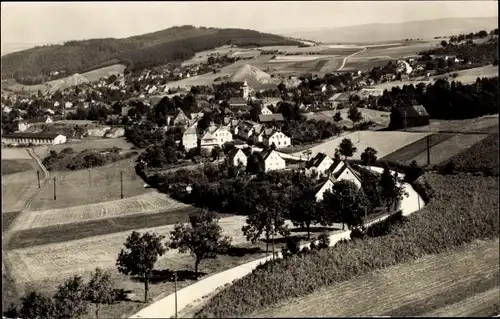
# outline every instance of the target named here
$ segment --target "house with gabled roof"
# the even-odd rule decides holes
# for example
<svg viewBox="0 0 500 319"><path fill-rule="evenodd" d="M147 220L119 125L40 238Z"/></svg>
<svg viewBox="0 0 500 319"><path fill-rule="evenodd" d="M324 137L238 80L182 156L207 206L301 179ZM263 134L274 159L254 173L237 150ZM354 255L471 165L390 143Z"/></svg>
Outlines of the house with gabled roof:
<svg viewBox="0 0 500 319"><path fill-rule="evenodd" d="M254 133L255 127L258 124L250 121L242 121L238 123L238 129L236 133L237 135L243 139L247 140L251 138L251 137Z"/></svg>
<svg viewBox="0 0 500 319"><path fill-rule="evenodd" d="M273 130L273 132L268 135L264 136L263 143L267 146L275 145L277 149L281 148L285 148L292 145L291 142L291 138L282 132L278 130Z"/></svg>
<svg viewBox="0 0 500 319"><path fill-rule="evenodd" d="M261 155L263 159L264 163L264 171L267 172L274 170L281 170L286 168L286 163L284 159L275 151L270 149L261 152Z"/></svg>
<svg viewBox="0 0 500 319"><path fill-rule="evenodd" d="M344 162L339 162L337 166L341 167L334 173L329 174L328 178L322 183L318 187L315 196L317 201L323 200L324 194L327 190L331 190L334 183L339 182L337 181L345 180L353 182L359 189L362 187L362 181L359 173L354 170L350 165Z"/></svg>
<svg viewBox="0 0 500 319"><path fill-rule="evenodd" d="M330 176L326 181L322 183L317 187L315 195L316 201L318 202L322 201L324 197L324 193L328 190L331 190L333 186L333 185L336 181L334 177L332 176Z"/></svg>
<svg viewBox="0 0 500 319"><path fill-rule="evenodd" d="M305 168L305 172L306 176L318 176L318 179L321 175L328 174L331 167L334 163L334 162L329 156L324 153L318 153L316 156L308 161Z"/></svg>
<svg viewBox="0 0 500 319"><path fill-rule="evenodd" d="M261 114L264 115L269 115L273 114L271 110L266 106L263 106L261 109Z"/></svg>
<svg viewBox="0 0 500 319"><path fill-rule="evenodd" d="M284 120L284 118L282 114L280 113L271 114L273 113L269 114L260 114L259 117L259 122L262 123L283 122Z"/></svg>
<svg viewBox="0 0 500 319"><path fill-rule="evenodd" d="M182 144L187 151L191 149L196 148L198 145L198 138L196 129L197 125L196 121L194 124L189 127L183 132L182 139Z"/></svg>
<svg viewBox="0 0 500 319"><path fill-rule="evenodd" d="M226 160L229 165L232 166L236 167L240 165L246 167L247 163L247 157L244 153L240 148L233 148L228 154Z"/></svg>
<svg viewBox="0 0 500 319"><path fill-rule="evenodd" d="M259 128L254 130L254 135L252 136L254 143L263 143L265 137L271 135L274 131L274 129L272 128L265 128L261 126Z"/></svg>
<svg viewBox="0 0 500 319"><path fill-rule="evenodd" d="M220 146L217 139L211 133L207 131L200 140L200 148L202 149L206 149L210 151L216 146Z"/></svg>
<svg viewBox="0 0 500 319"><path fill-rule="evenodd" d="M190 119L181 109L178 109L175 115L173 116L168 116L167 120L167 124L176 126L189 125Z"/></svg>
<svg viewBox="0 0 500 319"><path fill-rule="evenodd" d="M220 125L218 126L214 126L209 128L209 131L214 138L216 138L220 146L227 142L231 142L233 139L232 134L229 127L228 127Z"/></svg>

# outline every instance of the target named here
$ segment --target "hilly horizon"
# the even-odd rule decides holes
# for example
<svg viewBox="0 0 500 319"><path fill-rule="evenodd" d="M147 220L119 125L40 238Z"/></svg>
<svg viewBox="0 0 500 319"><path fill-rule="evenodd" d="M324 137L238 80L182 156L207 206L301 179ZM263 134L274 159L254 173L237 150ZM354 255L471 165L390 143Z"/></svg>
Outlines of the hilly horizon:
<svg viewBox="0 0 500 319"><path fill-rule="evenodd" d="M213 49L228 44L233 44L241 47L287 45L299 45L299 41L292 40L279 35L264 33L249 29L196 27L187 25L173 27L155 32L118 39L114 38L109 38L69 41L63 42L65 44L41 46L7 54L1 57L1 63L2 79L15 79L22 84L38 84L50 80L49 75L51 71L58 71L65 70L67 75L87 72L94 69L115 64L124 64L131 69L139 69L151 67L192 58L196 52Z"/></svg>
<svg viewBox="0 0 500 319"><path fill-rule="evenodd" d="M325 43L374 43L378 42L400 40L408 38L420 38L427 39L439 36L447 36L480 31L482 29L489 31L498 27L498 17L477 17L475 18L448 18L428 20L411 21L400 23L375 23L333 28L318 28L314 30L294 31L280 32L281 35L294 38L307 39L313 41Z"/></svg>

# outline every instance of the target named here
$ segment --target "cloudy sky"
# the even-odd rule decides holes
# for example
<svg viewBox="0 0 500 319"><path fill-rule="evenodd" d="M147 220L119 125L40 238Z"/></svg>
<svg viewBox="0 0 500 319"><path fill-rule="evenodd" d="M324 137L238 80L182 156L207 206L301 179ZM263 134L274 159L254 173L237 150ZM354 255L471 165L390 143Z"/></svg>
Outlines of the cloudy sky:
<svg viewBox="0 0 500 319"><path fill-rule="evenodd" d="M234 1L230 2L70 2L57 3L1 2L1 54L42 44L53 44L68 40L110 37L125 37L159 30L178 25L189 25L213 27L232 27L253 29L266 32L295 31L301 29L310 29L338 27L379 22L400 22L455 17L485 17L498 15L498 1L329 1L287 2Z"/></svg>

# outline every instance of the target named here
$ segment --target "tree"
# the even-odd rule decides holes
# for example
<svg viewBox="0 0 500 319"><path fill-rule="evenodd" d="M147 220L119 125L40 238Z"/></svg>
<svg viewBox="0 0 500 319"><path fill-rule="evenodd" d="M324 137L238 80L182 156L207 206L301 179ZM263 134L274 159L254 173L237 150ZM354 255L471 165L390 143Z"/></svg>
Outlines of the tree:
<svg viewBox="0 0 500 319"><path fill-rule="evenodd" d="M114 285L114 281L112 280L110 272L106 272L99 268L96 268L94 273L92 273L91 278L87 285L86 300L95 305L95 313L96 319L98 319L99 315L100 305L105 304L111 304L115 302L117 297L115 292Z"/></svg>
<svg viewBox="0 0 500 319"><path fill-rule="evenodd" d="M361 155L361 159L363 163L363 165L368 166L372 166L377 160L377 155L376 157L377 152L374 148L370 147L367 147Z"/></svg>
<svg viewBox="0 0 500 319"><path fill-rule="evenodd" d="M353 105L354 106L351 106L348 112L348 117L353 123L354 124L362 120L362 115L358 108L357 107Z"/></svg>
<svg viewBox="0 0 500 319"><path fill-rule="evenodd" d="M199 264L203 260L209 258L216 258L218 254L226 252L230 245L230 238L222 235L222 229L219 224L215 213L211 211L203 210L201 214L193 214L189 216L189 225L185 225L180 223L176 225L174 231L171 232L171 241L168 246L170 249L178 249L182 253L189 252L195 257L195 272L198 273Z"/></svg>
<svg viewBox="0 0 500 319"><path fill-rule="evenodd" d="M43 294L34 291L21 298L21 307L19 311L19 317L25 319L50 318L54 317L55 311L55 307L53 299Z"/></svg>
<svg viewBox="0 0 500 319"><path fill-rule="evenodd" d="M211 153L211 157L212 155L213 160L218 160L220 157L220 153L221 155L222 150L220 146L216 145L212 150Z"/></svg>
<svg viewBox="0 0 500 319"><path fill-rule="evenodd" d="M265 233L266 243L266 254L268 251L269 239L276 234L280 234L285 237L289 235L289 230L285 223L286 212L288 208L288 203L286 195L282 193L278 193L278 190L273 190L269 184L267 183L261 185L255 190L258 195L258 199L250 207L250 211L246 221L247 225L242 227L242 231L248 240L254 243L258 240L263 233Z"/></svg>
<svg viewBox="0 0 500 319"><path fill-rule="evenodd" d="M338 122L342 120L342 117L340 112L336 112L334 116L333 115L333 120L336 122Z"/></svg>
<svg viewBox="0 0 500 319"><path fill-rule="evenodd" d="M316 200L316 188L310 183L306 182L298 186L299 195L292 201L291 205L289 218L296 227L304 227L307 229L308 241L310 238L310 226L314 223L323 223L324 219L324 214L323 205Z"/></svg>
<svg viewBox="0 0 500 319"><path fill-rule="evenodd" d="M81 276L73 276L58 287L58 292L54 295L55 309L56 315L53 317L60 318L73 318L78 317L87 312L89 303L86 300L86 287Z"/></svg>
<svg viewBox="0 0 500 319"><path fill-rule="evenodd" d="M341 142L338 149L340 155L344 156L344 157L346 161L348 157L352 157L353 155L357 150L357 149L349 138L344 138Z"/></svg>
<svg viewBox="0 0 500 319"><path fill-rule="evenodd" d="M126 275L137 276L144 282L145 294L144 302L147 302L148 294L148 285L154 269L154 265L158 259L158 257L163 255L167 250L161 242L164 238L163 236L148 232L142 235L134 230L124 244L125 248L119 254L117 261L118 271Z"/></svg>
<svg viewBox="0 0 500 319"><path fill-rule="evenodd" d="M440 44L441 44L442 47L445 47L449 44L444 40L442 40Z"/></svg>
<svg viewBox="0 0 500 319"><path fill-rule="evenodd" d="M347 224L349 229L355 229L363 224L363 217L366 213L369 206L368 200L362 190L357 188L357 187L353 182L342 180L333 184L331 190L326 191L323 198L323 203L325 211L326 221L330 224L334 222L339 222L343 224Z"/></svg>
<svg viewBox="0 0 500 319"><path fill-rule="evenodd" d="M379 185L382 189L380 194L381 198L386 204L387 211L389 211L392 206L396 206L398 201L404 197L402 196L409 196L405 191L397 172L391 173L389 166L385 162L384 166L384 170L380 178Z"/></svg>

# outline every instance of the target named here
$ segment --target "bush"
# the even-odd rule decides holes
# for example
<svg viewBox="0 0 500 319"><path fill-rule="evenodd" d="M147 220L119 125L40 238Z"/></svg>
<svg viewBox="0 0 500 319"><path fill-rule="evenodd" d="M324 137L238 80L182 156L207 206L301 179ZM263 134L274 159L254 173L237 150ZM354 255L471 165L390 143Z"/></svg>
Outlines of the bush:
<svg viewBox="0 0 500 319"><path fill-rule="evenodd" d="M350 279L354 277L368 272L404 262L429 254L434 254L480 239L497 238L499 233L498 179L460 175L445 176L433 174L423 176L434 186L435 198L427 207L408 217L408 222L400 224L385 236L365 238L347 242L339 242L335 247L299 258L284 259L274 264L272 272L269 266L264 266L239 280L212 298L195 317L240 317L248 315L257 310L290 298L309 294L317 289Z"/></svg>

